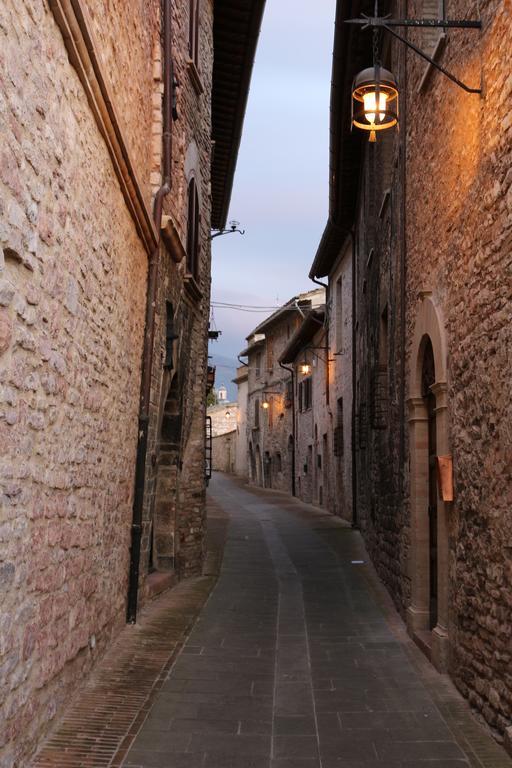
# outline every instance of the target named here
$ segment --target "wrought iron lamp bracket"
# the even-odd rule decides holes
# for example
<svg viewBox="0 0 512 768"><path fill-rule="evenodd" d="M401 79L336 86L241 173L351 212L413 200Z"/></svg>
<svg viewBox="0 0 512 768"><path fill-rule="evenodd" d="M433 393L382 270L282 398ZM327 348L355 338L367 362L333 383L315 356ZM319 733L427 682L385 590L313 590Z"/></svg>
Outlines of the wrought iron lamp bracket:
<svg viewBox="0 0 512 768"><path fill-rule="evenodd" d="M452 29L481 29L482 25L481 20L405 19L394 19L389 16L370 16L363 14L361 18L351 19L346 20L345 23L361 26L362 30L370 28L382 28L404 44L429 63L453 82L468 93L482 93L482 88L472 88L464 83L437 62L416 45L395 31L394 27L407 28L429 28Z"/></svg>

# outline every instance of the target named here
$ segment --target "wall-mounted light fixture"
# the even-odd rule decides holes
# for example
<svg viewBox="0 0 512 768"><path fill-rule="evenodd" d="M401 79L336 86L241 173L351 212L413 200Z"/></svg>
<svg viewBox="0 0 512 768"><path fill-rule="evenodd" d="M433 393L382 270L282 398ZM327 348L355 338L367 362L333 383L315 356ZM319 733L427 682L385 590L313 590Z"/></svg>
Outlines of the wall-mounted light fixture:
<svg viewBox="0 0 512 768"><path fill-rule="evenodd" d="M268 410L270 407L270 397L268 396L272 395L281 396L283 392L271 391L265 391L263 394L263 398L261 403L261 407L265 410Z"/></svg>
<svg viewBox="0 0 512 768"><path fill-rule="evenodd" d="M299 368L302 375L308 375L310 374L312 369L311 364L308 363L306 359L304 359L304 361L300 364Z"/></svg>
<svg viewBox="0 0 512 768"><path fill-rule="evenodd" d="M240 230L240 222L233 220L229 222L229 228L225 228L217 230L212 230L209 239L212 240L220 236L228 234L238 233L244 236L245 230Z"/></svg>
<svg viewBox="0 0 512 768"><path fill-rule="evenodd" d="M378 0L375 0L374 17L363 14L361 18L345 20L345 23L362 26L362 30L373 28L373 66L357 74L354 80L352 92L352 125L363 130L369 131L369 141L376 141L376 132L395 126L398 122L398 103L399 91L393 74L381 66L379 58L379 30L383 29L415 52L466 92L481 94L482 88L473 88L465 84L418 47L395 31L396 27L413 28L472 29L481 29L481 20L396 19L378 16Z"/></svg>
<svg viewBox="0 0 512 768"><path fill-rule="evenodd" d="M360 129L370 131L369 141L376 142L376 132L394 127L398 121L398 89L393 74L377 64L372 67L365 69L357 75L354 81L352 99L352 124Z"/></svg>

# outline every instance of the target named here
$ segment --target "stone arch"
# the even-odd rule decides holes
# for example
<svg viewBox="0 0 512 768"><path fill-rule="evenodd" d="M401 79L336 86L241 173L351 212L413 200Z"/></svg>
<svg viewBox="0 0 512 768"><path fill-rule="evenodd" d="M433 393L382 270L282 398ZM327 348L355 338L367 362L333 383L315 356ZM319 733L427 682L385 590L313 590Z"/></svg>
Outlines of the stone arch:
<svg viewBox="0 0 512 768"><path fill-rule="evenodd" d="M409 390L410 503L411 513L411 547L409 571L411 582L411 602L407 614L409 632L429 654L434 664L441 670L447 670L449 652L448 581L448 523L449 504L438 499L437 486L432 487L436 456L449 454L449 444L447 413L447 340L442 316L429 291L420 294L421 302L417 311L411 354ZM432 607L432 583L436 585L435 616ZM435 533L435 559L432 559L433 533ZM435 511L435 525L433 530L430 521ZM436 569L436 574L431 573L431 566Z"/></svg>
<svg viewBox="0 0 512 768"><path fill-rule="evenodd" d="M185 176L187 188L192 178L195 178L196 187L199 200L199 204L201 211L203 202L202 197L202 179L199 150L195 141L193 140L188 144L185 160Z"/></svg>
<svg viewBox="0 0 512 768"><path fill-rule="evenodd" d="M154 513L153 520L153 535L151 565L159 570L172 570L175 566L177 538L176 540L177 511L176 506L180 466L182 431L182 389L178 375L166 372L164 376L164 405L162 410L159 431Z"/></svg>

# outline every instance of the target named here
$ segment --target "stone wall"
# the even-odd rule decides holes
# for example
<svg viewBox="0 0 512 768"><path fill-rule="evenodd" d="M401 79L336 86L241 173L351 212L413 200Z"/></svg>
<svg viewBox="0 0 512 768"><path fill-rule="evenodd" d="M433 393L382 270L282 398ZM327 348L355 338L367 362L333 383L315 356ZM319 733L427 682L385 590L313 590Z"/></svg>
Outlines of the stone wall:
<svg viewBox="0 0 512 768"><path fill-rule="evenodd" d="M0 767L22 766L125 620L148 251L113 166L112 158L49 5L40 0L6 1L0 10L0 328L0 580L2 595L0 614ZM199 571L204 553L205 491L204 433L210 259L209 232L210 211L211 89L213 2L201 3L199 85L188 67L188 2L173 3L174 57L179 84L177 103L180 120L173 125L173 190L164 204L184 245L187 232L187 183L195 175L201 205L199 270L195 282L161 247L141 575L142 599L149 593L147 578L158 482L163 493L163 522L158 531L164 560L185 575ZM147 210L161 178L161 67L159 2L140 3L127 13L123 3L90 0L85 14L101 71L96 73L113 95L112 109ZM163 423L175 425L175 408L180 409L177 463L159 475ZM171 302L176 333L172 367L164 369L167 303Z"/></svg>
<svg viewBox="0 0 512 768"><path fill-rule="evenodd" d="M0 93L0 354L0 581L1 585L0 645L0 766L24 765L41 735L124 619L145 296L147 257L112 171L111 160L91 113L81 84L69 62L61 34L46 3L36 0L18 3L6 1L0 9L1 66ZM129 77L136 80L138 71L129 71Z"/></svg>
<svg viewBox="0 0 512 768"><path fill-rule="evenodd" d="M187 188L191 176L196 179L200 205L200 253L197 280L187 275L185 258L177 265L162 246L160 263L149 444L147 460L141 566L141 584L143 595L152 591L147 577L150 570L176 571L185 576L200 573L205 549L205 444L207 337L211 253L209 240L210 204L211 117L210 112L213 48L213 5L211 1L201 3L199 72L203 91L199 94L188 63L188 2L173 5L173 62L178 83L177 96L178 121L173 122L172 192L165 200L164 213L171 217L184 248L187 241ZM173 347L173 367L164 371L166 355L166 302L171 304L176 338ZM166 404L175 409L179 419L173 419L172 451L167 451L164 423ZM157 62L154 72L157 86L162 74ZM154 185L159 184L158 175L154 173Z"/></svg>
<svg viewBox="0 0 512 768"><path fill-rule="evenodd" d="M509 3L489 0L478 4L454 1L449 4L450 17L482 17L483 32L450 32L442 63L470 85L478 87L482 78L484 96L466 94L439 75L431 77L420 99L412 97L413 86L422 73L422 64L410 65L411 114L408 124L408 186L417 193L408 195L408 339L412 341L412 328L420 290L430 290L446 326L448 373L448 438L454 461L455 502L446 509L449 547L449 602L450 670L459 688L499 735L512 723L512 677L510 673L510 639L512 632L511 550L510 545L512 482L512 422L510 362L512 349L510 276L512 235L512 111L511 107L512 79L503 62L503 51L511 48L512 32ZM432 182L424 186L424 167L428 167ZM429 120L428 131L419 129L422 120Z"/></svg>
<svg viewBox="0 0 512 768"><path fill-rule="evenodd" d="M388 150L384 142L366 146L356 241L358 265L357 419L358 423L358 510L361 529L378 570L416 637L439 667L446 670L500 739L512 718L512 679L510 675L510 644L512 608L509 545L512 453L510 364L512 299L509 288L512 206L510 78L501 53L510 47L512 31L508 3L491 0L480 3L448 2L449 18L482 17L483 32L451 30L437 54L442 64L468 84L478 87L482 78L484 95L467 94L412 54L407 55L407 75L404 70L404 49L393 49L391 66L403 84L401 130ZM436 452L453 455L455 493L453 504L437 498L437 614L428 605L429 564L419 544L419 527L428 530L428 498L421 495L429 469L416 461L427 449L418 443L427 422L425 399L413 383L421 372L427 335L434 346L437 439ZM387 174L389 168L389 195L374 182ZM409 14L420 14L420 3L409 3Z"/></svg>
<svg viewBox="0 0 512 768"><path fill-rule="evenodd" d="M236 430L214 437L212 441L212 463L213 471L218 471L231 474L235 473Z"/></svg>
<svg viewBox="0 0 512 768"><path fill-rule="evenodd" d="M331 428L330 430L332 466L330 496L331 494L331 510L349 522L353 521L352 486L352 394L353 390L352 371L352 245L351 240L343 248L329 275L328 326L329 354L330 363L329 370Z"/></svg>
<svg viewBox="0 0 512 768"><path fill-rule="evenodd" d="M291 402L286 400L286 384L290 379L290 374L279 366L278 359L298 324L298 313L287 311L266 329L264 342L249 353L247 424L249 482L268 488L290 492L292 487L292 454L290 448L290 437L293 433L292 412ZM264 400L269 404L268 408L263 407ZM269 343L272 350L269 358Z"/></svg>

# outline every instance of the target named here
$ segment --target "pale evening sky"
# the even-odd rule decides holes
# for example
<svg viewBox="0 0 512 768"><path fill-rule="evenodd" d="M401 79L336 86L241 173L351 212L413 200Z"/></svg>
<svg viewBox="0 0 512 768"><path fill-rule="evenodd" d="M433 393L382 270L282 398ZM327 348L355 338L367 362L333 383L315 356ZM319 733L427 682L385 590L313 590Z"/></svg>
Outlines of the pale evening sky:
<svg viewBox="0 0 512 768"><path fill-rule="evenodd" d="M275 305L286 301L295 294L316 287L307 277L327 218L328 192L329 101L335 9L335 0L268 0L259 42L231 202L229 218L238 220L247 233L242 237L237 234L220 237L213 241L212 300L253 305ZM266 315L214 308L215 326L223 332L219 342L210 345L210 354L234 358L243 347L246 336ZM218 366L217 385L227 377Z"/></svg>

